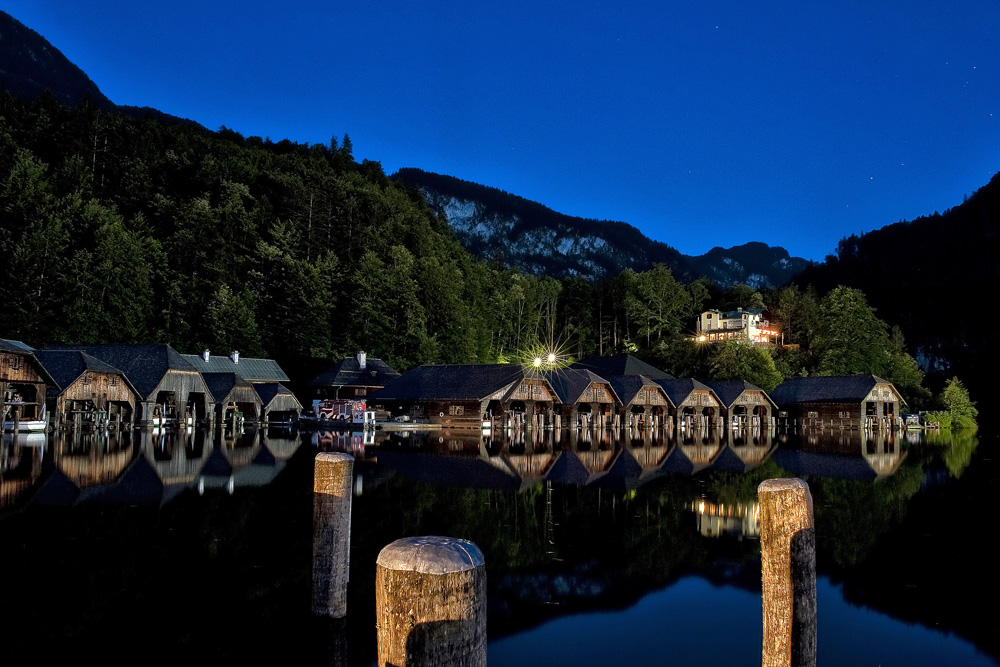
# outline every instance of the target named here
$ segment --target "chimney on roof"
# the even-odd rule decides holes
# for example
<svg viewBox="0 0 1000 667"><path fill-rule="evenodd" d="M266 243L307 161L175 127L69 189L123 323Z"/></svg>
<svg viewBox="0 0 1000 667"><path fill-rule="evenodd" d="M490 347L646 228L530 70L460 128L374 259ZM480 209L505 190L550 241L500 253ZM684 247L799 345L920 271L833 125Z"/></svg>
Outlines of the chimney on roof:
<svg viewBox="0 0 1000 667"><path fill-rule="evenodd" d="M366 354L363 350L357 354L357 359L359 366L360 370L366 370Z"/></svg>
<svg viewBox="0 0 1000 667"><path fill-rule="evenodd" d="M230 357L234 364L238 364L239 362L239 352L235 350L231 353Z"/></svg>
<svg viewBox="0 0 1000 667"><path fill-rule="evenodd" d="M207 348L203 351L202 355L203 361L208 362L209 362L210 358L210 352Z"/></svg>

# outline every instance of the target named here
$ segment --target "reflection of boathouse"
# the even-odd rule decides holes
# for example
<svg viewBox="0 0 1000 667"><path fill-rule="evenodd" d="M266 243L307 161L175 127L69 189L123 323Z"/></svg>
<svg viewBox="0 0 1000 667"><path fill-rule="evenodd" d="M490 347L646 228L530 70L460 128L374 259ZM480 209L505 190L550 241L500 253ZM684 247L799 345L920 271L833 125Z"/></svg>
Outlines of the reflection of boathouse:
<svg viewBox="0 0 1000 667"><path fill-rule="evenodd" d="M545 378L528 375L522 366L514 364L484 364L480 365L425 365L412 370L371 395L370 401L376 410L385 412L390 417L406 416L415 421L423 421L453 427L481 428L484 421L492 421L497 427L514 426L538 427L551 425L556 394Z"/></svg>
<svg viewBox="0 0 1000 667"><path fill-rule="evenodd" d="M31 348L17 341L0 339L0 418L4 431L40 431L45 429L44 401L47 384L52 384L52 380L36 358Z"/></svg>
<svg viewBox="0 0 1000 667"><path fill-rule="evenodd" d="M772 400L780 406L779 421L786 424L809 427L872 428L881 429L893 427L900 417L900 409L906 403L892 383L873 375L831 376L795 377L784 382L771 393Z"/></svg>
<svg viewBox="0 0 1000 667"><path fill-rule="evenodd" d="M47 401L50 423L56 426L64 426L101 428L108 425L131 425L138 398L137 393L120 370L82 351L76 350L38 350L35 355L54 381L47 389Z"/></svg>

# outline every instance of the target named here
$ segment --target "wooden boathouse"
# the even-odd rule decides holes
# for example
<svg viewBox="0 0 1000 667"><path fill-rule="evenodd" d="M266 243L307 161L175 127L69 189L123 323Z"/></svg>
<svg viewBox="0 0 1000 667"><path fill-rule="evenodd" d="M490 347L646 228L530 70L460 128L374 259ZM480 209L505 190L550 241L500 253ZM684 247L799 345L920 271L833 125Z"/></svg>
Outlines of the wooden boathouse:
<svg viewBox="0 0 1000 667"><path fill-rule="evenodd" d="M0 339L0 419L3 431L44 431L47 425L45 410L46 386L54 383L51 377L38 361L32 348L18 341Z"/></svg>
<svg viewBox="0 0 1000 667"><path fill-rule="evenodd" d="M873 375L858 375L854 376L817 376L792 378L782 383L771 393L771 397L779 407L778 420L779 424L810 427L829 427L882 430L896 428L901 422L901 408L907 404L892 383Z"/></svg>
<svg viewBox="0 0 1000 667"><path fill-rule="evenodd" d="M292 391L279 382L263 382L253 385L261 401L261 421L266 424L274 425L279 424L291 424L297 421L303 407Z"/></svg>
<svg viewBox="0 0 1000 667"><path fill-rule="evenodd" d="M675 408L661 386L645 375L605 375L604 377L611 385L620 401L618 422L624 427L633 428L654 428L665 427L669 430L672 426L670 414Z"/></svg>
<svg viewBox="0 0 1000 667"><path fill-rule="evenodd" d="M363 399L373 392L384 387L401 375L381 359L370 357L364 352L359 352L356 356L344 358L312 379L309 384L313 391L314 398L318 400L330 399L337 400Z"/></svg>
<svg viewBox="0 0 1000 667"><path fill-rule="evenodd" d="M211 421L214 413L214 399L199 371L188 362L184 357L168 344L106 344L102 345L69 345L49 346L46 350L81 350L121 371L138 393L140 399L136 413L137 422L144 425L162 426L167 425L192 425L198 421Z"/></svg>
<svg viewBox="0 0 1000 667"><path fill-rule="evenodd" d="M557 395L555 409L556 418L555 427L576 427L604 429L614 425L618 407L621 403L610 383L592 371L584 369L568 368L545 373L545 377Z"/></svg>
<svg viewBox="0 0 1000 667"><path fill-rule="evenodd" d="M775 402L760 388L744 380L716 380L704 382L717 396L721 404L721 415L729 429L764 426L770 425L777 408Z"/></svg>
<svg viewBox="0 0 1000 667"><path fill-rule="evenodd" d="M390 419L400 418L452 427L481 429L486 424L499 428L516 426L539 427L552 425L554 403L558 400L555 391L544 377L528 374L523 366L515 364L474 364L470 365L424 365L407 372L369 396L370 404L380 417Z"/></svg>
<svg viewBox="0 0 1000 667"><path fill-rule="evenodd" d="M139 398L136 390L120 370L83 351L75 350L39 350L34 354L53 380L47 389L46 400L50 422L53 426L77 428L131 427Z"/></svg>
<svg viewBox="0 0 1000 667"><path fill-rule="evenodd" d="M673 417L677 428L707 428L717 426L721 407L721 402L712 389L703 383L691 378L674 379L657 379L656 381L664 390L674 407Z"/></svg>
<svg viewBox="0 0 1000 667"><path fill-rule="evenodd" d="M214 406L214 416L216 423L235 429L239 428L244 422L257 422L260 418L262 405L260 398L249 381L234 373L216 372L203 372L201 374L213 398Z"/></svg>

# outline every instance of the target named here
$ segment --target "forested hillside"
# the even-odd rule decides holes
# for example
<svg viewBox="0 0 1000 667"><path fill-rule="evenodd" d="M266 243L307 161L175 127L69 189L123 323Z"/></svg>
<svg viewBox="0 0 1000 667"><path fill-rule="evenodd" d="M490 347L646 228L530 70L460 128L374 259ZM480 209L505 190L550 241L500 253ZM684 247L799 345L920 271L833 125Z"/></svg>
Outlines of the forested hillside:
<svg viewBox="0 0 1000 667"><path fill-rule="evenodd" d="M923 365L943 378L955 374L965 378L976 393L991 393L1000 367L995 350L996 335L992 332L992 290L1000 281L1000 175L995 175L990 182L955 208L908 222L901 222L858 236L852 236L841 241L835 255L804 273L798 281L802 284L811 283L822 292L838 284L854 286L866 293L880 317L899 326Z"/></svg>
<svg viewBox="0 0 1000 667"><path fill-rule="evenodd" d="M300 361L335 357L363 349L403 370L422 362L492 361L511 357L539 341L560 342L576 356L616 352L688 329L709 292L703 284L683 288L666 272L628 273L602 284L532 276L477 260L460 246L444 220L431 211L420 194L388 180L377 162L354 162L348 137L319 146L246 138L226 129L210 132L194 126L125 117L85 101L71 109L44 95L32 103L0 95L0 256L1 332L37 346L55 342L165 341L185 352L238 349L246 355L272 355L295 367Z"/></svg>

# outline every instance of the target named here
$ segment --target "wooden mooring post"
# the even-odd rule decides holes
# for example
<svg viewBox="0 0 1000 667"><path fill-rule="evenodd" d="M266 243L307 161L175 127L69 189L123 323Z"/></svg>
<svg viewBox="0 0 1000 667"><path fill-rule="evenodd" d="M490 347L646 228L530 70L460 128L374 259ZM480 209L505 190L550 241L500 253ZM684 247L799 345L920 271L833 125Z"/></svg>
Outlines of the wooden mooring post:
<svg viewBox="0 0 1000 667"><path fill-rule="evenodd" d="M313 613L334 618L345 618L347 611L346 593L349 576L349 563L353 467L354 457L344 453L320 453L315 457L314 466L312 603Z"/></svg>
<svg viewBox="0 0 1000 667"><path fill-rule="evenodd" d="M376 612L379 667L453 666L486 667L486 575L483 555L475 544L466 540L444 537L411 537L397 540L383 549L377 558L376 581Z"/></svg>
<svg viewBox="0 0 1000 667"><path fill-rule="evenodd" d="M812 498L807 484L801 479L768 479L758 486L762 567L763 623L762 667L812 667L816 666L817 612L815 535Z"/></svg>

